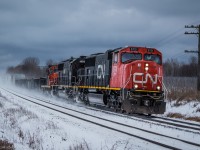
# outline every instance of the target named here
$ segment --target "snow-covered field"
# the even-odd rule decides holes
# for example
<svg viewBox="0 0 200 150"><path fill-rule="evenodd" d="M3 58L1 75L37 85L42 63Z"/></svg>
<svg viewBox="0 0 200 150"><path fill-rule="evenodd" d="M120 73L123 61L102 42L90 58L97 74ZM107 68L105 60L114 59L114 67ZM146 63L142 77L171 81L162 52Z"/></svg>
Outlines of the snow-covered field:
<svg viewBox="0 0 200 150"><path fill-rule="evenodd" d="M177 113L182 115L187 118L190 117L200 117L200 102L196 100L188 102L187 101L183 101L181 105L180 106L176 106L176 101L168 102L166 108L167 111L165 112L164 116L165 116L170 113Z"/></svg>
<svg viewBox="0 0 200 150"><path fill-rule="evenodd" d="M14 144L15 149L76 149L74 148L97 150L102 149L111 150L119 150L124 149L128 150L137 149L161 149L160 147L139 139L135 138L110 130L99 127L94 125L62 114L48 109L23 100L20 98L10 94L0 88L1 95L0 93L0 139L7 140ZM80 104L76 104L71 102L67 102L66 99L46 96L36 91L30 91L12 86L5 87L8 85L3 82L2 86L22 94L23 96L28 95L46 100L70 108L112 120L132 125L166 135L187 140L191 140L197 143L200 143L200 133L196 134L191 133L164 127L159 125L146 123L141 121L131 120L125 117L115 116L101 112L88 109ZM167 110L164 116L165 116L169 113L180 113L189 116L196 116L200 117L200 104L197 102L192 102L184 104L178 107L174 106L173 102L167 104ZM148 135L145 134L140 136L146 137ZM173 143L172 146L177 144Z"/></svg>
<svg viewBox="0 0 200 150"><path fill-rule="evenodd" d="M24 101L1 90L1 95L0 99L1 107L0 133L0 137L14 143L16 149L69 149L71 145L72 148L82 144L85 148L89 147L92 149L112 149L113 146L119 149L123 149L126 147L133 147L137 148L137 146L142 145L141 141L135 141L140 144L132 145L135 142L127 136L123 136L112 131L108 131L86 123L78 120L71 117L67 117L61 114Z"/></svg>

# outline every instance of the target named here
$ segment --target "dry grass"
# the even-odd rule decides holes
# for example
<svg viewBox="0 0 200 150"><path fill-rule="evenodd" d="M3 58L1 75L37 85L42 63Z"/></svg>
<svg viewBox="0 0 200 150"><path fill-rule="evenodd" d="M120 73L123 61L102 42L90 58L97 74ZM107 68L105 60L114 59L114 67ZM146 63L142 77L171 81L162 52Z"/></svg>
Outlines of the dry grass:
<svg viewBox="0 0 200 150"><path fill-rule="evenodd" d="M168 112L167 117L174 118L176 118L188 120L193 121L200 122L200 117L186 117L183 115L179 113L169 113Z"/></svg>
<svg viewBox="0 0 200 150"><path fill-rule="evenodd" d="M184 118L184 116L182 114L178 113L169 113L168 112L167 117L174 118Z"/></svg>
<svg viewBox="0 0 200 150"><path fill-rule="evenodd" d="M84 140L84 142L79 144L75 145L69 147L69 150L90 150L90 149L87 142Z"/></svg>
<svg viewBox="0 0 200 150"><path fill-rule="evenodd" d="M200 117L189 117L185 119L188 120L193 121L200 122Z"/></svg>
<svg viewBox="0 0 200 150"><path fill-rule="evenodd" d="M195 91L197 90L183 89L170 89L168 95L168 99L173 100L180 101L184 101L182 100L187 101L189 102L190 101L196 100L200 102L200 92Z"/></svg>
<svg viewBox="0 0 200 150"><path fill-rule="evenodd" d="M11 116L12 119L12 116L16 118L15 116L19 116L17 118L25 116L28 118L26 119L33 119L38 118L37 115L36 115L33 113L21 107L19 108L13 108L7 109L5 113L4 114L5 117Z"/></svg>
<svg viewBox="0 0 200 150"><path fill-rule="evenodd" d="M0 140L0 150L14 150L14 144L12 143L10 143L6 140Z"/></svg>
<svg viewBox="0 0 200 150"><path fill-rule="evenodd" d="M26 132L28 133L25 135L28 141L27 143L29 147L29 148L34 149L41 149L42 145L41 146L42 142L41 144L42 140L38 138L38 136L33 133L32 135L30 132Z"/></svg>
<svg viewBox="0 0 200 150"><path fill-rule="evenodd" d="M13 108L5 109L3 113L3 114L5 117L5 119L6 117L8 122L9 120L9 124L12 128L16 128L17 127L19 122L19 118L24 117L25 115L26 119L27 120L23 120L26 121L30 119L33 119L38 118L37 115L36 115L29 111L21 107L19 108Z"/></svg>
<svg viewBox="0 0 200 150"><path fill-rule="evenodd" d="M108 150L115 150L119 149L128 150L132 150L132 146L130 144L129 146L129 141L117 141L110 147L106 145L105 145L99 149L104 150L104 149ZM91 149L86 141L84 139L83 143L82 143L75 145L69 147L69 150L91 150ZM119 147L122 143L124 146L125 147Z"/></svg>
<svg viewBox="0 0 200 150"><path fill-rule="evenodd" d="M46 124L46 130L49 129L54 129L52 130L59 129L57 125L53 122L52 121L48 121Z"/></svg>
<svg viewBox="0 0 200 150"><path fill-rule="evenodd" d="M165 77L164 80L165 85L168 91L168 92L167 96L169 100L186 101L198 100L200 103L200 92L197 91L197 78L181 77Z"/></svg>
<svg viewBox="0 0 200 150"><path fill-rule="evenodd" d="M18 135L22 140L23 142L24 138L24 134L22 130L20 128L19 131Z"/></svg>

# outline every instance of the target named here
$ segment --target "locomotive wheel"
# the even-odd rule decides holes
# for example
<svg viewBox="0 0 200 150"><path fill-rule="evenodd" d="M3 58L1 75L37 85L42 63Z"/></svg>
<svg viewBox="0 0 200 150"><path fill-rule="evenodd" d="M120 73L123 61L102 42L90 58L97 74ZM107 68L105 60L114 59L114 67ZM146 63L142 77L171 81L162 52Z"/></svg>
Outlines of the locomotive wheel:
<svg viewBox="0 0 200 150"><path fill-rule="evenodd" d="M117 101L116 100L114 107L115 112L119 112L117 111L121 110L121 103L120 103Z"/></svg>
<svg viewBox="0 0 200 150"><path fill-rule="evenodd" d="M121 107L121 103L120 103L117 95L115 94L111 94L109 97L108 103L109 109L110 107L114 109L115 112L119 111Z"/></svg>
<svg viewBox="0 0 200 150"><path fill-rule="evenodd" d="M69 89L65 91L66 95L66 99L74 99L72 100L76 101L76 96L73 91L74 90L69 90Z"/></svg>
<svg viewBox="0 0 200 150"><path fill-rule="evenodd" d="M123 110L121 111L124 111L128 114L132 113L132 105L130 101L126 100L122 103L121 109Z"/></svg>
<svg viewBox="0 0 200 150"><path fill-rule="evenodd" d="M74 97L73 98L76 103L77 102L79 101L79 94L78 94Z"/></svg>
<svg viewBox="0 0 200 150"><path fill-rule="evenodd" d="M126 113L124 112L126 111L121 108L120 112L122 113Z"/></svg>
<svg viewBox="0 0 200 150"><path fill-rule="evenodd" d="M53 90L53 88L50 92L51 96L55 97L53 96L59 96L58 91L57 90Z"/></svg>
<svg viewBox="0 0 200 150"><path fill-rule="evenodd" d="M82 102L86 104L86 105L90 105L89 98L88 99L88 94L83 94L85 93L82 92L78 93L76 96L75 94L75 98L74 98L76 102Z"/></svg>
<svg viewBox="0 0 200 150"><path fill-rule="evenodd" d="M106 94L104 94L103 97L103 101L104 105L107 105L108 103L108 98Z"/></svg>
<svg viewBox="0 0 200 150"><path fill-rule="evenodd" d="M90 105L88 94L84 94L83 92L83 100L86 105Z"/></svg>
<svg viewBox="0 0 200 150"><path fill-rule="evenodd" d="M75 102L79 103L84 101L83 100L82 97L83 99L82 94L81 92L78 92L74 97Z"/></svg>

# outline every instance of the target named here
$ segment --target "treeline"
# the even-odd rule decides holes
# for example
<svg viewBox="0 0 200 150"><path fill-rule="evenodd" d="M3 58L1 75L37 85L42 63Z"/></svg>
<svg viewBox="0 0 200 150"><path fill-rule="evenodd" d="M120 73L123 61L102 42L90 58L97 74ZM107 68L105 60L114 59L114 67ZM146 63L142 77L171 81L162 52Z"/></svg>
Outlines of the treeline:
<svg viewBox="0 0 200 150"><path fill-rule="evenodd" d="M23 75L27 78L34 78L45 77L46 75L46 69L47 69L44 65L44 67L39 66L40 61L39 60L38 58L34 57L28 57L24 59L20 64L16 66L12 66L8 67L6 72L9 74L13 74L17 75L15 74ZM53 62L52 60L48 60L47 63L47 65L54 63Z"/></svg>
<svg viewBox="0 0 200 150"><path fill-rule="evenodd" d="M194 55L192 58L191 56L188 62L189 63L184 63L179 61L176 59L169 59L163 63L164 72L164 76L181 77L196 77L197 75L198 60L196 56L195 58Z"/></svg>
<svg viewBox="0 0 200 150"><path fill-rule="evenodd" d="M169 59L163 63L164 72L164 76L168 77L196 77L197 75L197 64L198 62L197 57L191 57L188 62L189 63L184 63L179 61L176 59ZM47 66L52 64L53 62L51 59L46 62L46 65L45 67L40 67L39 64L40 62L38 58L32 57L26 57L19 65L15 66L12 66L7 68L7 73L12 74L21 74L25 75L26 78L30 78L45 77L46 75L46 66Z"/></svg>

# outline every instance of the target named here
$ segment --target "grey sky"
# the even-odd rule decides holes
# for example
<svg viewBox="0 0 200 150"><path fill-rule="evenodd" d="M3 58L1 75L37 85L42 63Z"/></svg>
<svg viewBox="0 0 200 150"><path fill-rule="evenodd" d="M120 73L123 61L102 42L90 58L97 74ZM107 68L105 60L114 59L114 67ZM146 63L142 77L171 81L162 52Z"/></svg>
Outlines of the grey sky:
<svg viewBox="0 0 200 150"><path fill-rule="evenodd" d="M45 64L46 60L51 59L58 61L68 58L72 56L87 55L98 52L102 52L108 49L113 48L130 45L152 47L154 47L162 51L165 59L179 57L183 60L190 55L184 53L184 49L197 49L197 37L193 35L184 35L184 31L196 31L183 28L185 25L200 24L200 0L123 0L75 0L71 1L67 0L0 0L0 70L6 69L9 66L14 66L18 64L25 58L30 56L40 58L41 65Z"/></svg>

